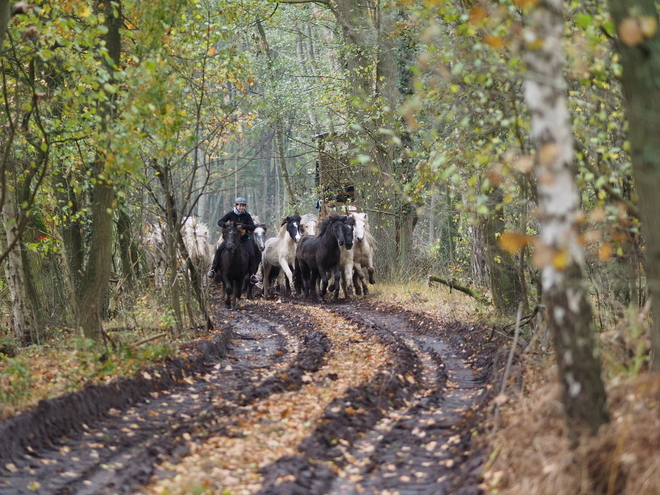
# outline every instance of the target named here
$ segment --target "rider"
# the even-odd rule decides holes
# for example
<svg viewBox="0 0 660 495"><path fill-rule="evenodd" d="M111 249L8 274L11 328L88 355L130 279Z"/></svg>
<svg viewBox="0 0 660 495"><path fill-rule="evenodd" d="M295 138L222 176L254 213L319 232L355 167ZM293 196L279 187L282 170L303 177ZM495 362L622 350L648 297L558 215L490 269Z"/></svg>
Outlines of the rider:
<svg viewBox="0 0 660 495"><path fill-rule="evenodd" d="M242 197L237 197L235 203L234 208L226 214L218 221L218 225L222 228L227 221L233 221L242 225L246 232L241 238L241 244L249 253L250 281L253 284L257 283L255 261L254 245L251 239L250 235L256 227L252 218L246 209L246 199ZM216 272L219 268L221 263L221 255L226 246L224 239L216 251L210 271L208 273L209 278L214 279Z"/></svg>

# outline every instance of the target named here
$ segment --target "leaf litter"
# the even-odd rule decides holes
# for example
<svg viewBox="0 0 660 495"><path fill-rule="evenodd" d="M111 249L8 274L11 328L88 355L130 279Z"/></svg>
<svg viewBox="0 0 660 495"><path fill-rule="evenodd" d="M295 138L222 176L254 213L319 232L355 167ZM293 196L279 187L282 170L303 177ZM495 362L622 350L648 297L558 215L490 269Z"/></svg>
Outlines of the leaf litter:
<svg viewBox="0 0 660 495"><path fill-rule="evenodd" d="M474 455L470 445L471 430L480 416L472 399L484 400L472 386L482 380L490 358L476 345L462 340L468 333L472 339L483 333L415 311L385 304L307 305L260 302L230 316L235 332L232 355L201 373L186 375L176 390L152 389L147 403L111 411L100 424L89 423L81 432L61 441L68 451L39 451L38 457L22 459L15 466L19 476L0 480L0 493L24 493L15 489L20 481L27 491L38 484L50 492L65 490L92 493L193 493L328 493L339 489L335 478L349 481L357 493L397 493L397 487L405 489L442 487L472 477L468 485L474 488L479 459L465 468ZM54 473L71 473L71 480L49 484ZM442 333L446 348L427 349ZM447 390L448 380L457 386Z"/></svg>

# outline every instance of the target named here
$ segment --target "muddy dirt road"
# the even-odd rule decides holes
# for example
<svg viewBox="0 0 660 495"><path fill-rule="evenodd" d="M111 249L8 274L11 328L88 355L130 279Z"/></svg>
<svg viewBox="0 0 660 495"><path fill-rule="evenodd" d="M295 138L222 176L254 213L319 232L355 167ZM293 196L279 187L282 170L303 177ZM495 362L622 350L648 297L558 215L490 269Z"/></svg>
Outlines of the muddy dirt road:
<svg viewBox="0 0 660 495"><path fill-rule="evenodd" d="M0 494L44 493L63 494L165 493L292 494L479 494L477 475L484 456L470 444L486 402L488 378L495 347L483 345L489 331L440 320L402 308L365 301L336 304L277 303L260 301L246 304L240 311L217 311L218 329L210 339L190 347L190 356L112 386L97 387L49 402L0 426Z"/></svg>

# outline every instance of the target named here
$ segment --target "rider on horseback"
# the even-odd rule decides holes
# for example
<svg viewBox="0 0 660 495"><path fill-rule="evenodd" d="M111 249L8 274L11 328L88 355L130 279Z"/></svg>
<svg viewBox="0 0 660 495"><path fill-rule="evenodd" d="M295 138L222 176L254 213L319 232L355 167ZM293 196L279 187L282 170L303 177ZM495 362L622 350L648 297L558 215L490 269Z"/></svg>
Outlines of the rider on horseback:
<svg viewBox="0 0 660 495"><path fill-rule="evenodd" d="M221 228L228 221L233 221L242 225L246 232L241 238L241 244L247 251L249 255L249 265L250 281L253 285L258 281L255 274L257 270L255 260L254 245L251 239L250 235L256 227L252 218L246 209L246 199L242 197L236 198L234 208L226 214L217 222ZM221 259L221 255L226 246L224 239L216 251L210 271L208 273L209 278L214 279L217 271L219 270Z"/></svg>

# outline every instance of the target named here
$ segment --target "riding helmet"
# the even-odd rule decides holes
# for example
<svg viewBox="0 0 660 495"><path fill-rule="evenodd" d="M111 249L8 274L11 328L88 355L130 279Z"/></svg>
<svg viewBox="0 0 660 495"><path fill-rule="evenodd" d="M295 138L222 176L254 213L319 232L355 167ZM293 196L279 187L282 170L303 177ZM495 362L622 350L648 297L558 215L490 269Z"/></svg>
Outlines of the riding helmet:
<svg viewBox="0 0 660 495"><path fill-rule="evenodd" d="M235 203L236 205L243 204L241 205L246 205L247 203L245 198L241 197L237 197Z"/></svg>

